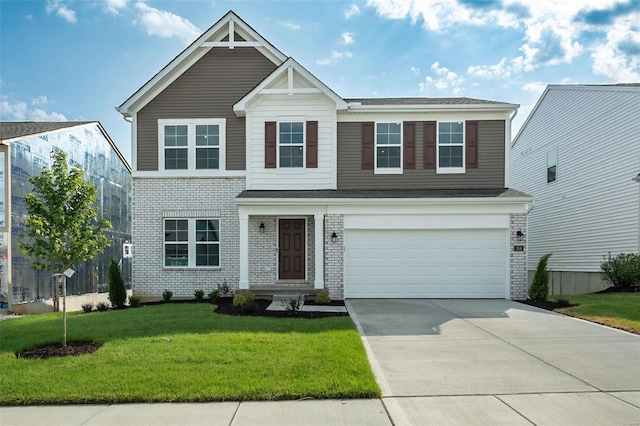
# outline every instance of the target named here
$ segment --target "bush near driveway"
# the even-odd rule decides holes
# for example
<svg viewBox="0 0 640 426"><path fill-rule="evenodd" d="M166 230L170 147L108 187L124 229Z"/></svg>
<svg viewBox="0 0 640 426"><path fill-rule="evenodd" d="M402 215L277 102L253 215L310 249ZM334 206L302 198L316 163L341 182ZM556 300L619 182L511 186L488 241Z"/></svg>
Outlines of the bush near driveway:
<svg viewBox="0 0 640 426"><path fill-rule="evenodd" d="M601 264L601 275L603 280L618 288L625 289L640 288L640 254L636 253L625 254L623 253L613 258L610 253Z"/></svg>
<svg viewBox="0 0 640 426"><path fill-rule="evenodd" d="M214 314L209 304L162 304L138 309L114 310L86 315L75 313L69 315L69 341L92 340L105 343L98 351L89 355L41 360L16 359L15 352L37 345L56 342L60 326L59 313L20 318L0 322L0 405L92 403L264 400L310 398L369 398L381 395L369 366L360 336L349 316L312 320L289 318L242 317Z"/></svg>

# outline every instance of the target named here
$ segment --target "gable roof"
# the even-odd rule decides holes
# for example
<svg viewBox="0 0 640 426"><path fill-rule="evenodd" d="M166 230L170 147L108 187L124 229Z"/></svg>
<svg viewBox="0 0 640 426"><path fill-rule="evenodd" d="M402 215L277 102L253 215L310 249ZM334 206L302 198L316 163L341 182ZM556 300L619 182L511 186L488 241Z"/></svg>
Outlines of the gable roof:
<svg viewBox="0 0 640 426"><path fill-rule="evenodd" d="M285 94L306 93L322 93L334 102L338 110L347 108L348 106L344 99L338 95L326 85L291 57L290 57L232 107L237 116L244 116L246 112L246 106L255 98L262 93L268 92L272 94L279 93ZM315 89L301 88L297 88L293 87L293 71L295 71L315 87ZM284 73L288 73L288 87L285 89L268 89L268 87Z"/></svg>
<svg viewBox="0 0 640 426"><path fill-rule="evenodd" d="M6 142L12 139L25 136L32 136L66 128L92 123L92 121L62 122L0 122L0 141Z"/></svg>
<svg viewBox="0 0 640 426"><path fill-rule="evenodd" d="M232 11L230 11L221 18L156 74L116 109L124 116L130 116L141 109L159 93L174 81L210 50L215 47L243 48L248 47L255 48L275 64L279 66L287 57ZM240 36L241 40L235 41L236 34Z"/></svg>
<svg viewBox="0 0 640 426"><path fill-rule="evenodd" d="M439 105L452 104L463 104L467 105L476 104L499 104L503 105L504 103L496 101L487 100L462 97L440 98L419 97L399 98L368 98L346 99L344 100L350 103L358 103L362 105L431 105L435 104Z"/></svg>
<svg viewBox="0 0 640 426"><path fill-rule="evenodd" d="M576 90L583 91L594 90L614 92L619 91L640 91L640 83L618 83L614 84L587 84L565 85L547 85L547 86L531 111L513 139L511 144L512 148L517 142L521 134L537 111L544 99L550 91L561 90Z"/></svg>
<svg viewBox="0 0 640 426"><path fill-rule="evenodd" d="M131 167L109 135L99 121L69 121L65 122L0 122L0 144L8 145L12 142L18 140L28 137L32 137L54 132L70 128L88 125L96 125L121 161L127 170L131 173Z"/></svg>

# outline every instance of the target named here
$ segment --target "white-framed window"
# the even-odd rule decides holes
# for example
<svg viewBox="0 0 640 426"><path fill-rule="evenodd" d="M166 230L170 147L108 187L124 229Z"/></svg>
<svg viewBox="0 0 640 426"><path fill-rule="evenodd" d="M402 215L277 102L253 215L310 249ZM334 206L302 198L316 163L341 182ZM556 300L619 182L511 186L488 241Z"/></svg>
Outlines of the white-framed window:
<svg viewBox="0 0 640 426"><path fill-rule="evenodd" d="M303 168L305 165L305 157L304 153L305 149L305 121L280 121L278 124L278 167L283 168Z"/></svg>
<svg viewBox="0 0 640 426"><path fill-rule="evenodd" d="M402 122L377 122L376 125L374 158L376 174L395 174L402 173Z"/></svg>
<svg viewBox="0 0 640 426"><path fill-rule="evenodd" d="M547 152L547 183L551 183L557 181L557 147Z"/></svg>
<svg viewBox="0 0 640 426"><path fill-rule="evenodd" d="M465 137L464 130L465 126L463 121L454 121L450 122L438 122L437 141L437 173L465 173Z"/></svg>
<svg viewBox="0 0 640 426"><path fill-rule="evenodd" d="M220 266L220 219L188 218L172 219L166 218L164 222L164 267L183 267L210 268Z"/></svg>
<svg viewBox="0 0 640 426"><path fill-rule="evenodd" d="M160 119L158 123L159 149L159 170L166 171L201 171L224 170L225 158L225 135L226 119Z"/></svg>

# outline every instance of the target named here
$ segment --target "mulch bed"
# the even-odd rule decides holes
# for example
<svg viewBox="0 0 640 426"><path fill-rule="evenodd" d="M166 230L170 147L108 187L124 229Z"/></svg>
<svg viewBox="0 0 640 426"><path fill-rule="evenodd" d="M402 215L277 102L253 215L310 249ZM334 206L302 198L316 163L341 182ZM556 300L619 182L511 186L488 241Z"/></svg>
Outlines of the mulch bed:
<svg viewBox="0 0 640 426"><path fill-rule="evenodd" d="M555 311L557 309L570 307L578 305L576 304L571 304L568 300L564 299L553 300L541 301L536 301L528 299L526 300L517 300L517 302L532 306L551 311Z"/></svg>
<svg viewBox="0 0 640 426"><path fill-rule="evenodd" d="M16 358L33 359L47 359L53 357L78 356L92 353L98 350L103 345L102 343L86 341L77 341L73 342L67 342L67 349L63 348L61 343L49 344L26 349L16 353Z"/></svg>

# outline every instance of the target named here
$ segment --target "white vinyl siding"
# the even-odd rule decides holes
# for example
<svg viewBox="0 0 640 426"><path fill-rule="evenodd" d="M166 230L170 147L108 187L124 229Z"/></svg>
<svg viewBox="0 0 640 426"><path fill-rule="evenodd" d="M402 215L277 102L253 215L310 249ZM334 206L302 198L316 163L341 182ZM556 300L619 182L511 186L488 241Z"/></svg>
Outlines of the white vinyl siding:
<svg viewBox="0 0 640 426"><path fill-rule="evenodd" d="M271 95L265 96L247 112L247 133L248 137L247 158L247 189L256 190L289 190L336 189L336 110L322 94L297 94L293 96L281 95ZM283 122L304 121L318 121L318 168L301 167L265 169L265 123L270 121ZM303 166L307 159L303 158ZM306 157L306 148L303 153Z"/></svg>
<svg viewBox="0 0 640 426"><path fill-rule="evenodd" d="M528 269L533 270L541 256L547 253L553 253L549 261L549 270L597 272L606 253L639 252L639 184L631 180L640 171L640 88L616 87L551 87L513 145L511 156L511 187L536 197L535 205L529 216L528 243ZM547 152L557 147L558 161L558 180L552 184L547 183Z"/></svg>

